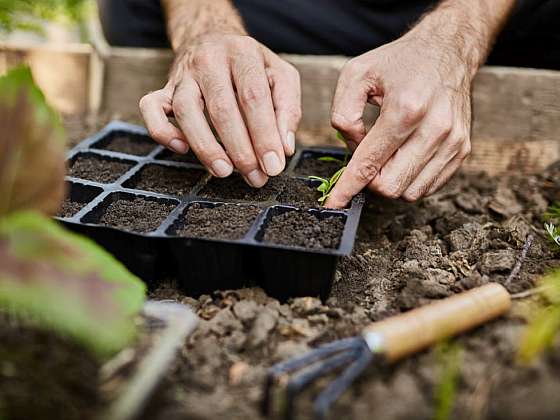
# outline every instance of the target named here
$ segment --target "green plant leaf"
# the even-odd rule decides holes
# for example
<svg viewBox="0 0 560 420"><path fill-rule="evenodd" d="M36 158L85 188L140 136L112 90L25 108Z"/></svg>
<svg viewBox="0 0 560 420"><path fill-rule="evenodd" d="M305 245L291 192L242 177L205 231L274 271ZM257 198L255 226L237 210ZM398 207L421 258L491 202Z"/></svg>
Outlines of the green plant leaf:
<svg viewBox="0 0 560 420"><path fill-rule="evenodd" d="M537 307L528 326L526 328L522 338L518 354L519 360L524 363L529 363L543 351L549 347L560 329L560 270L556 270L545 276L539 283L543 290L542 295L546 303Z"/></svg>
<svg viewBox="0 0 560 420"><path fill-rule="evenodd" d="M452 414L457 392L457 383L459 378L462 362L462 348L456 344L443 343L439 345L436 351L439 366L441 370L439 382L435 390L435 402L436 410L434 418L437 420L443 420L450 419Z"/></svg>
<svg viewBox="0 0 560 420"><path fill-rule="evenodd" d="M29 68L23 67L11 71L0 79L0 217L16 210L34 209L53 214L57 211L64 193L65 155L65 137L59 117L47 104L43 94L35 85Z"/></svg>
<svg viewBox="0 0 560 420"><path fill-rule="evenodd" d="M85 345L98 355L105 356L121 349L133 338L135 331L133 316L139 312L145 299L145 286L140 280L131 274L114 258L90 240L66 231L54 221L36 212L19 212L0 219L0 306L4 310L12 312L41 326L51 329L57 333L70 336Z"/></svg>

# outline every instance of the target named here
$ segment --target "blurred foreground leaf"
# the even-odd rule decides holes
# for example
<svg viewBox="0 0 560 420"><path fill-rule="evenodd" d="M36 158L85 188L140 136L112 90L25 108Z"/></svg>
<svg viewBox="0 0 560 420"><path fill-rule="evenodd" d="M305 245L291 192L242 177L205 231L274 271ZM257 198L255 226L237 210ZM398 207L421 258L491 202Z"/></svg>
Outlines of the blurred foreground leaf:
<svg viewBox="0 0 560 420"><path fill-rule="evenodd" d="M64 195L65 153L65 136L59 117L48 105L41 91L35 86L29 68L17 68L0 78L0 217L17 210L33 209L52 214L56 213Z"/></svg>
<svg viewBox="0 0 560 420"><path fill-rule="evenodd" d="M540 284L542 291L542 296L545 301L545 305L541 305L533 315L532 319L524 333L519 351L519 357L521 361L526 363L530 362L543 351L547 349L552 344L555 337L560 328L560 270L556 270L543 278Z"/></svg>
<svg viewBox="0 0 560 420"><path fill-rule="evenodd" d="M434 417L435 420L446 420L452 417L453 410L456 398L458 382L460 378L461 368L463 357L463 349L457 344L444 342L437 347L436 351L438 362L440 369L439 381L435 390L435 403L436 409Z"/></svg>
<svg viewBox="0 0 560 420"><path fill-rule="evenodd" d="M70 335L100 355L107 355L124 347L134 335L133 316L141 310L145 297L145 286L141 281L127 271L120 263L90 240L69 232L47 217L35 212L20 212L0 220L0 308L65 335Z"/></svg>
<svg viewBox="0 0 560 420"><path fill-rule="evenodd" d="M69 232L42 213L55 213L64 195L65 151L64 133L57 114L48 106L42 92L34 85L29 68L19 68L0 78L0 310L15 315L40 327L46 327L58 333L71 336L99 355L107 355L124 347L135 334L133 316L139 312L145 299L145 286L110 255L91 241Z"/></svg>

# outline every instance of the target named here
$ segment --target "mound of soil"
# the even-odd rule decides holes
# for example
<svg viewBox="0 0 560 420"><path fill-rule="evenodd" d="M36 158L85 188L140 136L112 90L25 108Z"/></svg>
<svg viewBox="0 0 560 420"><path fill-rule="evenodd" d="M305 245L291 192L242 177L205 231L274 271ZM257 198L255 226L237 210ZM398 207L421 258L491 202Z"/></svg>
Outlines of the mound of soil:
<svg viewBox="0 0 560 420"><path fill-rule="evenodd" d="M163 160L176 162L187 163L200 164L200 162L196 156L190 149L188 153L183 155L181 154L175 153L167 149L165 149L156 155L156 160Z"/></svg>
<svg viewBox="0 0 560 420"><path fill-rule="evenodd" d="M72 201L67 197L62 204L57 216L60 217L68 218L73 216L77 213L89 203L82 202Z"/></svg>
<svg viewBox="0 0 560 420"><path fill-rule="evenodd" d="M257 207L253 206L225 205L219 205L213 208L205 207L197 202L189 207L184 217L184 224L178 228L176 234L179 236L186 236L202 238L232 240L241 239L249 230L261 210Z"/></svg>
<svg viewBox="0 0 560 420"><path fill-rule="evenodd" d="M105 144L98 146L94 146L95 148L139 156L147 156L157 145L153 140L145 136L139 136L119 135L117 134L106 142Z"/></svg>
<svg viewBox="0 0 560 420"><path fill-rule="evenodd" d="M542 176L492 178L482 175L458 176L442 191L416 204L387 200L369 195L364 209L354 254L341 260L331 298L326 303L311 297L294 299L283 305L257 288L218 292L195 299L181 294L172 282L165 282L151 297L173 299L193 305L202 321L175 367L168 393L173 401L160 409L154 419L162 419L171 412L192 417L210 419L224 416L235 419L258 418L266 370L274 363L323 343L357 334L370 323L450 295L490 282L503 283L512 294L533 288L538 277L552 267L560 267L560 255L552 250L542 230L542 214L551 202L546 194L553 189L545 182L548 172ZM552 351L529 367L515 364L516 354L527 317L528 299L515 300L513 308L507 316L454 340L463 350L452 418L510 419L556 418L560 412L560 401L556 396L560 391L560 342L556 339ZM442 363L436 351L429 350L392 366L372 366L334 406L331 418L429 419L434 417L436 406L435 394L442 377ZM536 236L518 277L506 285L506 280L530 232ZM300 418L310 418L311 399L319 389L315 385L298 399L297 410Z"/></svg>
<svg viewBox="0 0 560 420"><path fill-rule="evenodd" d="M97 156L88 155L86 156L78 156L70 166L68 173L69 176L102 183L109 183L114 182L128 171L134 165L129 163L113 159L102 158Z"/></svg>
<svg viewBox="0 0 560 420"><path fill-rule="evenodd" d="M203 170L178 168L159 165L149 165L144 168L130 180L124 184L125 187L179 196L189 193L192 189L201 179L205 173Z"/></svg>
<svg viewBox="0 0 560 420"><path fill-rule="evenodd" d="M103 225L110 226L133 232L146 233L156 230L167 217L175 207L175 204L159 202L140 198L129 199L120 199L110 204L101 216L98 223Z"/></svg>
<svg viewBox="0 0 560 420"><path fill-rule="evenodd" d="M286 178L283 180L284 184L281 193L277 199L280 203L293 205L302 208L316 208L321 206L318 200L321 196L321 193L317 191L316 186L314 186L302 179L290 178Z"/></svg>
<svg viewBox="0 0 560 420"><path fill-rule="evenodd" d="M266 223L263 239L263 242L286 245L297 246L308 248L334 249L338 247L344 227L344 222L342 218L338 217L330 217L320 218L313 214L301 211L289 211L281 214L272 216Z"/></svg>
<svg viewBox="0 0 560 420"><path fill-rule="evenodd" d="M98 388L99 364L87 351L70 341L31 327L15 325L13 320L0 316L0 414L3 418L13 420L65 419L68 420L93 419L101 402L100 393Z"/></svg>
<svg viewBox="0 0 560 420"><path fill-rule="evenodd" d="M225 178L211 178L204 188L200 191L199 196L216 199L223 199L238 200L258 202L266 202L273 201L281 190L282 187L281 182L278 182L278 178L270 178L266 185L259 189L249 186L240 175L235 174Z"/></svg>
<svg viewBox="0 0 560 420"><path fill-rule="evenodd" d="M316 176L324 178L330 178L341 166L341 164L337 162L325 162L319 160L320 155L312 155L310 156L306 156L301 159L294 170L294 173L301 176ZM329 156L327 153L323 156ZM338 154L336 157L339 158Z"/></svg>

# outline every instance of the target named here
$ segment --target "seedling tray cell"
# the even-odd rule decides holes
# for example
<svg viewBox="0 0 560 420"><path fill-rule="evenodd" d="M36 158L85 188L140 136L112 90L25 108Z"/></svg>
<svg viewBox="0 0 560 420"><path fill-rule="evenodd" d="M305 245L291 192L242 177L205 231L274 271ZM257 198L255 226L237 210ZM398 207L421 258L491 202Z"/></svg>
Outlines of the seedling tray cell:
<svg viewBox="0 0 560 420"><path fill-rule="evenodd" d="M362 195L355 197L347 209L333 210L321 208L318 202L317 182L308 179L308 175L331 176L338 166L317 159L323 155L344 159L345 150L332 148L311 148L298 150L282 175L270 179L263 189L250 188L237 172L227 179L213 178L192 154L177 155L151 141L144 128L115 121L94 136L83 141L69 152L68 198L57 219L71 228L92 238L107 249L150 286L169 276L176 278L181 288L190 295L198 295L216 290L258 285L278 299L307 295L328 298L339 258L351 254L364 199ZM304 173L310 167L315 173Z"/></svg>

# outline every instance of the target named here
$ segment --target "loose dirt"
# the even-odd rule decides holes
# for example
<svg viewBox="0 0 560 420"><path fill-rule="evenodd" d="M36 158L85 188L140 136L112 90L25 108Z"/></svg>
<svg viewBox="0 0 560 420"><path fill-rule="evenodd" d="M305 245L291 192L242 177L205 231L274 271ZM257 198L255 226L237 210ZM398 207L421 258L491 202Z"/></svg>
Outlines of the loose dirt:
<svg viewBox="0 0 560 420"><path fill-rule="evenodd" d="M66 198L62 204L57 216L67 218L74 216L78 212L88 204L69 200L71 199Z"/></svg>
<svg viewBox="0 0 560 420"><path fill-rule="evenodd" d="M283 180L284 184L282 188L282 192L278 197L278 201L281 203L293 205L302 208L315 208L320 207L318 200L321 196L321 193L317 191L317 187L305 180L293 178L287 178Z"/></svg>
<svg viewBox="0 0 560 420"><path fill-rule="evenodd" d="M265 202L274 200L281 189L281 183L278 182L278 178L270 178L267 184L263 187L259 189L249 186L240 175L235 174L227 178L212 178L200 192L199 195L202 197L249 201L258 202Z"/></svg>
<svg viewBox="0 0 560 420"><path fill-rule="evenodd" d="M324 162L317 159L323 155L321 155L305 157L305 158L299 162L294 171L297 175L304 176L316 176L324 178L330 178L341 166L341 164L337 162ZM325 154L324 156L329 156L329 154ZM339 158L338 154L336 157Z"/></svg>
<svg viewBox="0 0 560 420"><path fill-rule="evenodd" d="M492 178L482 175L458 176L442 191L416 204L410 204L368 196L353 256L342 258L331 298L326 303L312 297L293 299L285 304L269 298L259 289L223 291L193 299L178 292L171 279L151 294L157 299L173 299L193 306L202 320L197 332L192 336L173 369L165 405L156 407L154 419L176 419L188 417L209 419L223 417L237 419L258 418L266 369L274 363L323 343L357 334L371 322L489 282L504 283L519 254L528 234L533 232L535 240L518 277L506 286L512 294L530 289L545 271L560 264L560 255L552 251L543 233L541 217L552 198L560 200L560 195L548 195L554 189L546 179L551 175L549 171L542 176ZM509 315L454 340L462 350L458 387L452 418L511 419L558 418L560 403L557 396L560 391L560 341L556 341L551 352L529 367L516 364L516 353L533 298L516 301ZM442 376L442 364L435 351L430 350L392 366L372 366L335 405L330 418L431 419L435 413L435 393ZM313 387L299 399L298 408L302 418L310 418L310 400L319 388ZM558 186L558 176L552 185Z"/></svg>
<svg viewBox="0 0 560 420"><path fill-rule="evenodd" d="M106 159L95 156L88 155L86 156L78 156L74 162L70 166L68 173L69 176L102 183L109 183L114 182L130 169L134 165L117 160Z"/></svg>
<svg viewBox="0 0 560 420"><path fill-rule="evenodd" d="M297 246L308 248L333 249L338 247L344 227L344 220L339 217L332 217L320 218L313 214L300 211L288 211L288 212L273 216L266 224L264 233L263 242L286 245Z"/></svg>
<svg viewBox="0 0 560 420"><path fill-rule="evenodd" d="M189 207L184 219L184 224L177 229L177 236L187 236L201 238L232 240L241 239L249 230L261 210L257 207L253 206L225 205L219 205L213 208L204 207L197 202Z"/></svg>
<svg viewBox="0 0 560 420"><path fill-rule="evenodd" d="M140 170L140 172L124 184L125 187L179 196L189 193L205 174L203 170L177 168L158 165L148 165Z"/></svg>
<svg viewBox="0 0 560 420"><path fill-rule="evenodd" d="M156 230L160 225L164 221L174 208L175 204L163 203L140 198L135 198L131 200L120 199L110 204L101 216L98 223L101 224L139 233L147 233Z"/></svg>
<svg viewBox="0 0 560 420"><path fill-rule="evenodd" d="M115 135L106 144L99 146L94 146L94 148L99 148L105 150L140 156L147 156L157 145L154 141L147 137L143 136Z"/></svg>

